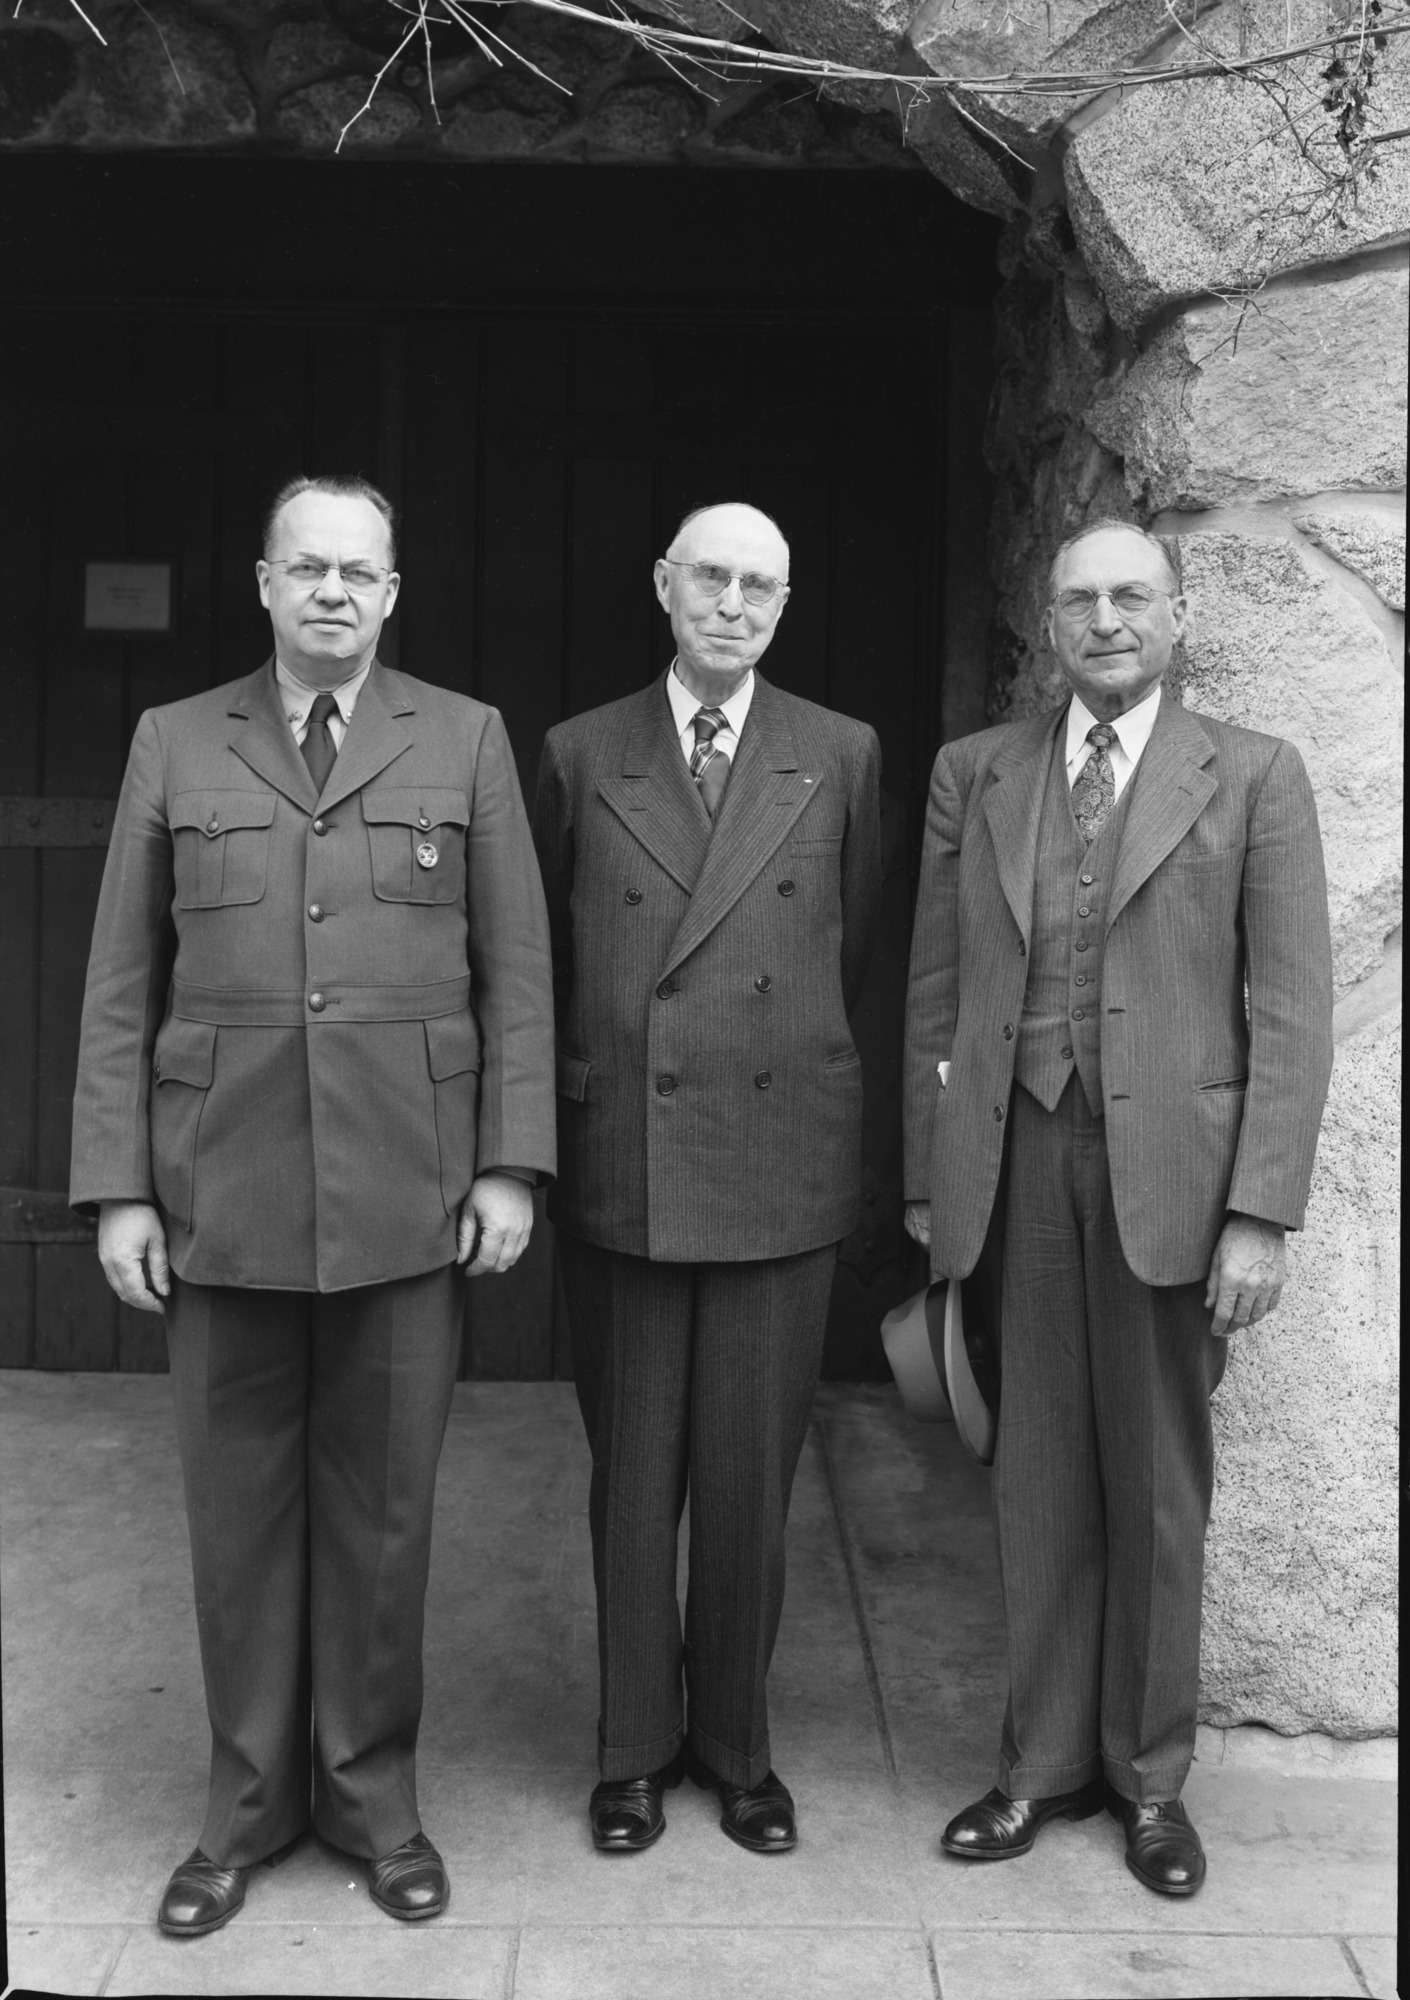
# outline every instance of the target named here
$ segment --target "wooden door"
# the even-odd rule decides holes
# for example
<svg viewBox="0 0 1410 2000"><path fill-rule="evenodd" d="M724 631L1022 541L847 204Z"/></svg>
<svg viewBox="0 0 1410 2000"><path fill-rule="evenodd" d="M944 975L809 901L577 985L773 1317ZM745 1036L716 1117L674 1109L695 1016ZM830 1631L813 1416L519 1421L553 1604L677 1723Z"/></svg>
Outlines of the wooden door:
<svg viewBox="0 0 1410 2000"><path fill-rule="evenodd" d="M983 562L976 414L986 399L979 311L851 315L718 312L344 317L285 314L17 322L7 331L0 419L18 452L0 502L17 575L0 694L0 920L11 970L0 991L0 1365L149 1369L166 1365L159 1322L118 1307L101 1277L88 1232L65 1209L71 1100L84 967L108 830L131 732L142 710L246 673L269 647L252 575L262 507L279 480L300 467L364 470L401 504L403 594L382 650L389 662L500 706L530 796L544 730L558 719L644 685L670 658L669 631L651 593L650 566L687 508L722 497L748 498L778 518L791 542L793 595L765 668L783 686L873 723L883 743L887 869L877 953L856 1023L867 1082L865 1220L843 1248L830 1325L826 1372L854 1378L884 1372L875 1332L882 1313L921 1278L900 1226L898 1062L912 871L926 776L942 732L942 650L957 713L972 701L982 650L972 577ZM466 1367L484 1377L539 1377L569 1372L548 1228L511 1275L472 1283ZM83 629L84 564L115 557L172 563L177 607L171 632L129 636ZM969 345L963 380L945 362L959 338ZM946 435L965 459L958 482Z"/></svg>

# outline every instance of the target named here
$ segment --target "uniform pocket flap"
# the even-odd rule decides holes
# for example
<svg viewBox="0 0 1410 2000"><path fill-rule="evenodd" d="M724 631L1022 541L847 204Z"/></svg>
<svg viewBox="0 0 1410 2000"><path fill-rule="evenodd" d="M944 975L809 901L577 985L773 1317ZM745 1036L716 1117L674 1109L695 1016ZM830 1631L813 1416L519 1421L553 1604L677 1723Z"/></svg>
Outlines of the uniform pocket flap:
<svg viewBox="0 0 1410 2000"><path fill-rule="evenodd" d="M430 1018L424 1022L430 1074L433 1080L439 1081L467 1071L479 1071L482 1065L482 1046L479 1026L469 1009L459 1013Z"/></svg>
<svg viewBox="0 0 1410 2000"><path fill-rule="evenodd" d="M169 813L169 825L173 831L194 828L213 838L234 829L267 828L272 824L276 801L274 794L227 790L181 792L176 795Z"/></svg>
<svg viewBox="0 0 1410 2000"><path fill-rule="evenodd" d="M178 1081L203 1089L210 1087L213 1077L213 1061L218 1029L216 1024L173 1016L164 1025L158 1035L153 1056L153 1077L159 1084Z"/></svg>
<svg viewBox="0 0 1410 2000"><path fill-rule="evenodd" d="M568 1052L558 1051L556 1059L556 1088L558 1094L571 1100L581 1102L585 1099L589 1075L592 1065L589 1060Z"/></svg>
<svg viewBox="0 0 1410 2000"><path fill-rule="evenodd" d="M470 815L467 799L462 791L444 788L380 787L362 790L361 798L364 821L369 824L404 825L420 832L441 825L468 826Z"/></svg>

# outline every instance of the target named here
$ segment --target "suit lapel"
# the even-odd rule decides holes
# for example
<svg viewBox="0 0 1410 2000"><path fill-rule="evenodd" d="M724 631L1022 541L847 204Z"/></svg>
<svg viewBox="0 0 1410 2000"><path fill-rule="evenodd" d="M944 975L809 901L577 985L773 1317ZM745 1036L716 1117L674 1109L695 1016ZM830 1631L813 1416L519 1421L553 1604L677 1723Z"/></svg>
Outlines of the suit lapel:
<svg viewBox="0 0 1410 2000"><path fill-rule="evenodd" d="M227 711L235 720L228 745L248 766L302 810L311 814L318 800L314 782L296 742L278 694L271 657L260 670L236 686Z"/></svg>
<svg viewBox="0 0 1410 2000"><path fill-rule="evenodd" d="M598 779L598 794L646 850L688 893L695 890L711 840L711 822L694 784L680 746L663 677L638 696L620 772Z"/></svg>
<svg viewBox="0 0 1410 2000"><path fill-rule="evenodd" d="M1030 941L1037 847L1042 807L1054 738L1067 713L1066 704L1058 710L1014 726L1013 741L1000 752L991 767L989 788L982 803L993 841L1001 887L1026 945Z"/></svg>
<svg viewBox="0 0 1410 2000"><path fill-rule="evenodd" d="M1136 773L1106 918L1108 928L1124 906L1185 835L1217 789L1217 781L1205 767L1213 759L1213 745L1196 720L1163 693L1154 728Z"/></svg>
<svg viewBox="0 0 1410 2000"><path fill-rule="evenodd" d="M792 829L802 812L823 789L822 769L802 770L782 695L756 674L755 690L729 782L690 903L662 970L667 973L685 960L723 919Z"/></svg>
<svg viewBox="0 0 1410 2000"><path fill-rule="evenodd" d="M322 810L329 810L357 792L414 743L411 733L399 717L415 712L401 679L375 661L360 693L340 749L318 803Z"/></svg>

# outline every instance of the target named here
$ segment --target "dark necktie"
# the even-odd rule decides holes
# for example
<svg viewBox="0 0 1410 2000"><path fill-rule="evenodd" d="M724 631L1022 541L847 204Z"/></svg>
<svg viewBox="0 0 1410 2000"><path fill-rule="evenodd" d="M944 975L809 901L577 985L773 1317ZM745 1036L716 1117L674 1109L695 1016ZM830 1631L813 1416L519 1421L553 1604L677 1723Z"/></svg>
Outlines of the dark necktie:
<svg viewBox="0 0 1410 2000"><path fill-rule="evenodd" d="M693 718L695 745L690 761L690 770L706 809L713 820L731 774L731 761L728 755L714 744L714 738L721 729L727 726L727 719L721 709L701 707Z"/></svg>
<svg viewBox="0 0 1410 2000"><path fill-rule="evenodd" d="M1079 772L1072 785L1072 802L1075 819L1086 843L1090 845L1102 828L1115 802L1115 782L1109 751L1116 738L1116 732L1110 725L1098 723L1089 730L1085 740L1095 748Z"/></svg>
<svg viewBox="0 0 1410 2000"><path fill-rule="evenodd" d="M317 792L321 795L338 753L328 720L338 706L330 693L319 693L314 700L302 749L303 756L314 782Z"/></svg>

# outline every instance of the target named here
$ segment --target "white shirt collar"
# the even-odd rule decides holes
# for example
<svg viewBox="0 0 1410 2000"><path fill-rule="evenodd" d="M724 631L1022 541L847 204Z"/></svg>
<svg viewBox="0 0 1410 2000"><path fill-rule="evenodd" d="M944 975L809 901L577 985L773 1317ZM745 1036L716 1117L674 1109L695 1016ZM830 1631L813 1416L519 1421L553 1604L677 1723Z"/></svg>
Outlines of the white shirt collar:
<svg viewBox="0 0 1410 2000"><path fill-rule="evenodd" d="M701 706L710 706L691 693L679 678L677 664L673 661L665 683L678 734L684 736L689 729L693 738L692 721ZM738 740L751 703L755 685L755 678L752 668L741 686L728 700L716 704L725 714L727 730Z"/></svg>
<svg viewBox="0 0 1410 2000"><path fill-rule="evenodd" d="M298 726L305 720L318 693L326 691L310 687L295 676L276 655L275 664L275 677L282 705L291 725ZM370 659L363 668L337 687L327 690L333 697L344 725L349 723L359 695L373 663Z"/></svg>
<svg viewBox="0 0 1410 2000"><path fill-rule="evenodd" d="M1147 697L1120 716L1111 725L1122 748L1134 769L1148 743L1156 721L1161 694L1159 682ZM1069 765L1085 744L1088 731L1098 722L1075 692L1071 699L1067 721L1066 758Z"/></svg>

